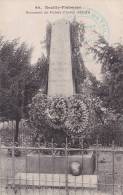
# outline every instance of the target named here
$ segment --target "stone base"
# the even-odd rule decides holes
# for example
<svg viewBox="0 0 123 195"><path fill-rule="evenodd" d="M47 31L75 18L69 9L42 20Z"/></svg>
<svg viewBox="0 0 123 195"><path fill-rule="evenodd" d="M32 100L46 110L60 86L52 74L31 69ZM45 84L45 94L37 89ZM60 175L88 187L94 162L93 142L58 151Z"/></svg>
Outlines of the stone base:
<svg viewBox="0 0 123 195"><path fill-rule="evenodd" d="M27 168L26 172L29 173L34 173L55 174L65 174L66 172L66 167L67 169L67 173L70 174L71 172L70 167L72 162L76 162L80 163L81 167L81 174L86 175L91 175L94 173L95 167L95 156L94 152L89 152L88 154L80 155L74 155L68 156L68 166L67 164L67 160L65 156L60 156L42 155L32 153L27 156Z"/></svg>
<svg viewBox="0 0 123 195"><path fill-rule="evenodd" d="M23 187L34 188L35 187L39 188L43 187L52 188L52 187L57 188L65 188L66 186L66 175L64 174L45 174L27 173L17 173L15 176L15 180L14 185L16 186ZM97 175L89 175L73 176L69 174L68 177L68 187L71 188L77 189L82 188L93 189L97 188ZM8 182L8 185L13 185L13 184Z"/></svg>

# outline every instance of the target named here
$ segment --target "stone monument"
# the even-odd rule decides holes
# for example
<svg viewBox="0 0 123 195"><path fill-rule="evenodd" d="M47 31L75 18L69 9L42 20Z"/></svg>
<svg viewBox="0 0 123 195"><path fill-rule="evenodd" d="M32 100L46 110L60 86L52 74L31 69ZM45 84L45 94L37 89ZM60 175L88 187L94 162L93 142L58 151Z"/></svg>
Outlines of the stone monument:
<svg viewBox="0 0 123 195"><path fill-rule="evenodd" d="M63 19L57 21L52 24L50 45L49 60L48 85L47 96L53 98L57 96L59 98L64 97L56 102L57 107L56 105L54 113L54 104L51 99L50 107L52 107L51 114L49 113L51 118L51 122L54 123L56 128L63 122L66 126L66 129L70 127L73 128L72 134L76 134L80 135L81 131L78 127L75 120L76 125L73 129L74 125L68 123L71 122L71 117L74 117L70 113L76 114L79 109L80 115L77 116L79 120L83 125L83 133L87 128L88 119L90 115L89 115L87 111L87 117L83 116L86 112L87 107L85 101L80 98L75 100L74 98L76 91L75 86L75 82L73 77L72 54L72 50L70 22ZM86 154L82 153L82 154L75 153L77 154L67 156L63 155L40 155L40 160L38 154L31 153L27 157L27 170L28 174L32 175L33 174L37 174L36 177L39 177L40 173L43 178L45 173L49 179L53 174L55 178L56 176L56 180L55 184L57 188L58 181L58 177L63 177L63 183L61 182L62 187L65 187L65 176L67 171L68 177L68 184L69 180L73 181L74 177L78 177L78 182L80 182L78 185L79 189L83 184L83 187L90 187L94 188L96 186L97 178L94 174L95 166L95 157L93 151ZM71 101L71 109L69 113L68 111L70 109L69 105L65 111L65 102L68 97L68 102ZM42 117L46 114L45 109L45 103L43 100L43 106L41 111ZM83 175L83 181L85 181L85 184L81 182L81 175ZM47 185L51 186L51 180ZM74 188L74 182L70 184ZM72 108L72 102L73 102L74 106ZM66 113L66 118L63 117ZM21 176L18 173L17 177ZM67 168L65 167L67 162ZM61 116L62 120L59 119ZM66 120L69 118L69 121ZM56 112L60 112L60 114Z"/></svg>
<svg viewBox="0 0 123 195"><path fill-rule="evenodd" d="M70 22L66 20L62 19L55 22L51 25L51 37L50 44L49 61L48 84L47 96L52 98L56 97L62 97L67 98L71 97L76 96L76 91L74 83L75 83L73 76L72 55L71 31L71 29ZM71 165L72 162L77 161L83 168L81 169L81 173L85 175L94 173L95 165L95 161L93 152L90 152L82 157L81 155L70 156L68 160L69 162L69 168L68 173L70 173ZM40 170L36 168L38 167L38 160L36 160L36 156L34 157L33 155L29 155L28 158L29 159L28 163L28 171L37 172L41 172L45 173L52 172L50 168L51 168L51 157L44 156L40 157L41 159L40 163ZM82 114L79 118L81 124L82 123L84 127L83 128L85 132L86 127L86 123L88 123L88 121L89 115L87 111L87 117L83 117L87 109L86 103L81 99L79 99L79 103L72 109L69 114L71 118L71 111L72 112L76 113L76 109L79 110L79 108ZM65 102L60 102L56 103L58 109L53 107L52 99L51 100L51 104L52 110L51 114L47 111L48 112L48 116L50 119L52 123L58 123L53 126L54 128L55 126L57 130L57 127L61 125L58 120L59 116L60 117L58 113L61 108L60 105ZM59 157L55 157L54 162L56 166L54 173L65 173L65 158L61 156L57 156ZM77 130L73 128L75 124L71 125L74 131L69 133L74 134L81 133L80 129ZM62 120L63 123L67 124L67 118L66 121ZM65 113L63 112L62 117L64 118ZM45 162L47 162L47 167L45 167ZM69 129L70 124L66 125ZM69 120L71 123L71 119L70 117ZM53 109L57 109L55 111L55 113ZM52 118L55 118L53 122ZM75 98L75 103L78 99L76 100ZM31 166L33 163L33 167ZM68 115L66 118L69 117ZM74 102L72 98L72 101ZM69 105L69 100L68 103ZM75 125L77 126L78 124Z"/></svg>
<svg viewBox="0 0 123 195"><path fill-rule="evenodd" d="M55 95L61 96L59 95L66 96L70 96L74 94L74 88L72 75L72 71L71 52L70 33L70 25L69 21L63 20L59 20L61 21L57 21L52 24L51 43L50 51L49 66L48 85L48 95L51 96L57 96Z"/></svg>

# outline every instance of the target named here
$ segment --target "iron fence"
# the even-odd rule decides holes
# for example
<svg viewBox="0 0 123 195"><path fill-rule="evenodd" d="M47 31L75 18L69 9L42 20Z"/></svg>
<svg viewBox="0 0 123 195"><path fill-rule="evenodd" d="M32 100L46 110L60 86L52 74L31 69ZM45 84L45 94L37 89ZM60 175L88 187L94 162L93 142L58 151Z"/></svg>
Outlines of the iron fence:
<svg viewBox="0 0 123 195"><path fill-rule="evenodd" d="M91 145L96 144L97 139L97 135L98 136L98 141L101 145L106 147L107 146L111 147L112 146L112 142L114 141L116 146L123 146L123 131L116 129L117 130L110 131L110 130L105 132L103 131L98 135L96 134L98 134L97 132L92 134L87 140L88 144ZM1 141L4 145L11 144L9 143L13 144L13 139L15 131L16 126L15 121L4 121L0 123L0 135ZM25 120L21 120L19 124L19 126L18 141L20 146L28 145L28 146L32 144L34 136L32 133L32 130L26 125Z"/></svg>
<svg viewBox="0 0 123 195"><path fill-rule="evenodd" d="M66 142L62 148L56 148L55 144L52 142L50 146L34 147L14 147L16 146L7 147L1 144L0 147L0 194L15 194L19 195L28 194L33 195L31 194L40 195L44 194L46 195L51 194L53 195L58 194L75 195L79 194L86 195L123 195L123 148L115 146L114 141L111 147L102 147L98 142L94 145L85 149L82 144L80 148L71 148L66 140ZM83 170L87 168L89 172L89 167L85 165L83 160L87 154L92 152L95 157L95 163L91 166L96 165L93 173L88 172L88 176ZM81 172L77 177L70 170L70 161L71 157L75 157L73 162L76 162L79 156L79 161L82 167Z"/></svg>
<svg viewBox="0 0 123 195"><path fill-rule="evenodd" d="M2 121L4 122L0 122L0 136L2 144L7 145L12 145L14 141L13 139L15 134L16 124L16 122L14 121ZM24 146L25 144L27 145L32 142L32 136L31 132L32 132L30 128L26 125L25 120L21 120L19 124L18 142L20 146Z"/></svg>

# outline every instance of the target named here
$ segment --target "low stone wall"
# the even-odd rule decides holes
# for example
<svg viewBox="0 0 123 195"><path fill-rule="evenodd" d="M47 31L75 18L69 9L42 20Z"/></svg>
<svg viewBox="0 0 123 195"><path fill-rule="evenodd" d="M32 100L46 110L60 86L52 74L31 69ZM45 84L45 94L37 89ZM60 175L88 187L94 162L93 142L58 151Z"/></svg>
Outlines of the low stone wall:
<svg viewBox="0 0 123 195"><path fill-rule="evenodd" d="M78 162L81 166L81 173L85 175L90 175L94 173L95 167L95 154L92 152L87 153L89 154L79 155L74 155L68 156L68 166L67 163L67 158L64 156L58 156L44 155L34 154L32 153L27 156L27 172L30 173L57 173L62 174L66 172L66 167L69 175L71 172L71 164L74 162Z"/></svg>

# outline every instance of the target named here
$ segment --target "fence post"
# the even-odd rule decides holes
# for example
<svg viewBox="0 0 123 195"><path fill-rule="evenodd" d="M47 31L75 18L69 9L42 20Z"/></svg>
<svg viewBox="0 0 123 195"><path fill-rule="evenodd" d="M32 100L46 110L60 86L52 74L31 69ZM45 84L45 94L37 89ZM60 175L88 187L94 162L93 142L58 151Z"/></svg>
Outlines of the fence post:
<svg viewBox="0 0 123 195"><path fill-rule="evenodd" d="M0 189L1 187L0 191L2 195L2 165L1 160L0 161ZM1 137L0 139L0 159L2 158L2 153L1 155L2 150L1 145Z"/></svg>
<svg viewBox="0 0 123 195"><path fill-rule="evenodd" d="M122 176L121 179L121 187L120 185L121 189L121 195L122 193Z"/></svg>
<svg viewBox="0 0 123 195"><path fill-rule="evenodd" d="M13 124L14 126L13 121L12 119L12 143L14 146L14 137L15 133L14 135L14 129Z"/></svg>
<svg viewBox="0 0 123 195"><path fill-rule="evenodd" d="M98 138L97 136L96 143L96 167L97 181L97 189L98 187L99 182L98 175L99 174L98 171L99 173L98 166L98 158L99 152L98 154L99 147L99 143Z"/></svg>
<svg viewBox="0 0 123 195"><path fill-rule="evenodd" d="M98 139L97 137L96 144L96 172L98 176L98 154L99 144Z"/></svg>
<svg viewBox="0 0 123 195"><path fill-rule="evenodd" d="M52 151L52 194L54 195L54 141L52 137L52 147L51 145ZM49 151L49 150L48 149L48 151Z"/></svg>
<svg viewBox="0 0 123 195"><path fill-rule="evenodd" d="M12 174L13 184L12 186L15 190L15 145L13 143L12 150Z"/></svg>
<svg viewBox="0 0 123 195"><path fill-rule="evenodd" d="M68 184L68 144L67 139L66 137L65 150L65 155L66 163L65 176L65 187L66 195L69 195Z"/></svg>
<svg viewBox="0 0 123 195"><path fill-rule="evenodd" d="M25 166L26 178L26 194L28 189L27 183L28 185L28 176L27 173L28 175L27 170L27 154L28 150L27 149L27 145L25 145Z"/></svg>
<svg viewBox="0 0 123 195"><path fill-rule="evenodd" d="M41 182L40 173L40 154L41 150L39 148L38 152L39 162L39 174L38 172L39 176L39 195L40 195L40 184L41 186L40 180ZM41 147L40 146L40 148L41 148Z"/></svg>
<svg viewBox="0 0 123 195"><path fill-rule="evenodd" d="M82 181L82 190L83 192L83 160L84 146L84 138L82 136L80 139L81 153L82 158L81 159L81 165L82 167L81 167Z"/></svg>
<svg viewBox="0 0 123 195"><path fill-rule="evenodd" d="M113 139L112 146L112 176L113 182L113 186L112 191L113 189L113 195L115 195L115 191L114 187L115 183L115 171L114 162L115 158L114 160L115 156L115 150L114 152L115 147L115 143Z"/></svg>

